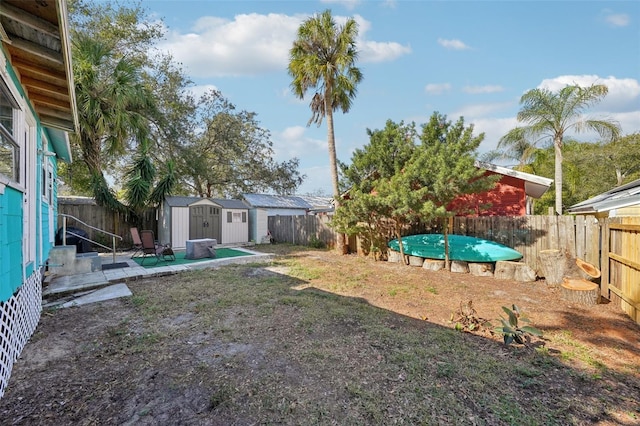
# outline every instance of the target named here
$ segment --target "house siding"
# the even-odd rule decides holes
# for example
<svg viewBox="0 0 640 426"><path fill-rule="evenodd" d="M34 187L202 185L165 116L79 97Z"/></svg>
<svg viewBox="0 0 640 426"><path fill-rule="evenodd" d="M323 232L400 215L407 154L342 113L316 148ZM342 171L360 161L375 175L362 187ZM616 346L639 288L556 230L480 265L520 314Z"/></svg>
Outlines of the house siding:
<svg viewBox="0 0 640 426"><path fill-rule="evenodd" d="M23 223L22 209L23 199L23 192L10 187L5 187L4 194L0 196L0 278L0 301L4 302L11 298L17 289L22 285L23 277L23 251L22 247Z"/></svg>
<svg viewBox="0 0 640 426"><path fill-rule="evenodd" d="M41 196L42 186L41 160L37 154L38 149L42 147L42 127L25 98L24 92L8 61L3 57L0 63L6 63L7 68L1 70L0 76L14 96L18 104L18 109L14 116L14 136L19 144L19 156L20 178L15 180L2 176L0 180L0 357L0 397L4 394L9 382L13 365L20 355L24 347L39 322L42 302L41 294L44 266L50 247L46 244L40 244L44 230L42 200ZM29 253L30 259L25 259L25 253ZM28 136L21 140L22 135Z"/></svg>
<svg viewBox="0 0 640 426"><path fill-rule="evenodd" d="M523 180L510 176L501 175L501 178L492 190L479 194L470 194L459 198L451 204L451 208L468 212L460 214L460 216L474 217L485 216L524 216L526 213L526 200L525 183ZM493 175L496 173L486 172L485 176ZM485 209L480 207L484 205L491 205Z"/></svg>

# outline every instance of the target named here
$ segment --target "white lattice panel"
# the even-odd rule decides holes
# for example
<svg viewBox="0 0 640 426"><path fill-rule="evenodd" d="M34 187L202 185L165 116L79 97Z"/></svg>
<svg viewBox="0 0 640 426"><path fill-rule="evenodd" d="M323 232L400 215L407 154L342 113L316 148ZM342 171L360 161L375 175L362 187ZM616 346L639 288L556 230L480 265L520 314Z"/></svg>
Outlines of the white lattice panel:
<svg viewBox="0 0 640 426"><path fill-rule="evenodd" d="M0 304L0 397L2 397L8 384L13 365L22 351L28 340L32 335L39 321L42 308L42 289L41 285L42 275L42 270L37 270L27 281L8 301Z"/></svg>

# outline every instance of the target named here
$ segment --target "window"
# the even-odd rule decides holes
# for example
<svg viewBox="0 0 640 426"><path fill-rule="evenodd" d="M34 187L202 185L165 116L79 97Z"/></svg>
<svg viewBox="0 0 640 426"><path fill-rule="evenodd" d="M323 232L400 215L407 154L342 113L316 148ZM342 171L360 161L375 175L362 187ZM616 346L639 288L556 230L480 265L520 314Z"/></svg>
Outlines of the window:
<svg viewBox="0 0 640 426"><path fill-rule="evenodd" d="M0 173L8 177L14 181L19 182L20 178L20 148L15 139L15 112L19 109L17 104L3 80L0 84Z"/></svg>
<svg viewBox="0 0 640 426"><path fill-rule="evenodd" d="M51 163L49 161L45 160L42 167L42 196L43 200L49 204L53 204L53 193L54 177Z"/></svg>
<svg viewBox="0 0 640 426"><path fill-rule="evenodd" d="M227 223L241 223L239 222L245 223L246 221L246 212L241 212L243 213L237 212L227 212Z"/></svg>

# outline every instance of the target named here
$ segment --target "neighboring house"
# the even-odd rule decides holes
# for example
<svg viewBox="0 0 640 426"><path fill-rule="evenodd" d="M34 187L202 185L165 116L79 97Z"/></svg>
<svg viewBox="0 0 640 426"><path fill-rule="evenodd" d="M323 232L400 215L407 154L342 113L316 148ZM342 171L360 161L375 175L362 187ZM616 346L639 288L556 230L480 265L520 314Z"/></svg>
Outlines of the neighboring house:
<svg viewBox="0 0 640 426"><path fill-rule="evenodd" d="M593 215L599 217L640 216L640 179L639 179L626 184L612 189L582 202L575 204L567 209L567 213L576 214Z"/></svg>
<svg viewBox="0 0 640 426"><path fill-rule="evenodd" d="M0 58L0 322L0 397L6 389L13 365L39 322L41 310L41 286L49 253L53 245L57 220L57 160L71 161L71 153L67 132L73 132L78 128L70 50L66 0L2 0L0 7L0 36L2 43Z"/></svg>
<svg viewBox="0 0 640 426"><path fill-rule="evenodd" d="M259 194L243 194L242 197L249 207L249 220L250 226L249 235L249 239L258 244L265 242L269 242L268 216L295 216L300 215L330 213L333 212L333 199L326 197L304 196L290 196Z"/></svg>
<svg viewBox="0 0 640 426"><path fill-rule="evenodd" d="M474 211L468 216L523 216L527 214L532 214L531 204L528 200L540 198L549 188L553 180L539 176L514 170L504 167L482 162L476 162L477 167L485 170L485 175L500 175L500 179L492 190L479 194L471 194L460 198L452 204L457 207L464 205ZM483 205L491 205L486 210L479 207Z"/></svg>
<svg viewBox="0 0 640 426"><path fill-rule="evenodd" d="M219 199L179 196L171 196L166 198L159 208L158 223L158 240L164 244L168 244L177 249L186 248L186 240L206 238L215 238L219 244L244 243L249 242L249 231L248 206L240 200Z"/></svg>

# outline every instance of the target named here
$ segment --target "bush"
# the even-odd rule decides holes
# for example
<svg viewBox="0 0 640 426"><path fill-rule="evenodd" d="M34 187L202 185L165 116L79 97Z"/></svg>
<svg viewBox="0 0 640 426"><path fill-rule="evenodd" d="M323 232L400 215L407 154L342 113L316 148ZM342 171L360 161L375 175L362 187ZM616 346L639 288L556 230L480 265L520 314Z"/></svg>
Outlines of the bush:
<svg viewBox="0 0 640 426"><path fill-rule="evenodd" d="M318 249L324 248L327 246L326 245L323 241L319 239L314 235L309 238L308 246Z"/></svg>

